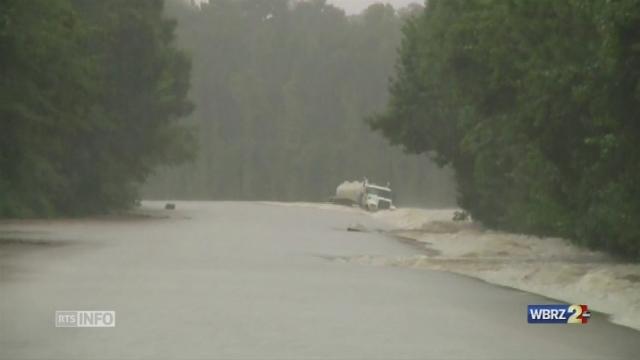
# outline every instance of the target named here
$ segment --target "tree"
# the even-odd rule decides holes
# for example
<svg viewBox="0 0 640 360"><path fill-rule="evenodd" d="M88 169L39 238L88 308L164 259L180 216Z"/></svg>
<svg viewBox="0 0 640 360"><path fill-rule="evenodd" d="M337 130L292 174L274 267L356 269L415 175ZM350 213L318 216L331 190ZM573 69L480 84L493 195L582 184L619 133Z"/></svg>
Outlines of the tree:
<svg viewBox="0 0 640 360"><path fill-rule="evenodd" d="M2 2L0 37L1 61L4 82L0 88L0 114L2 121L0 152L0 216L27 216L94 213L123 208L132 204L136 198L135 184L142 182L153 166L161 163L182 160L187 155L186 132L175 124L178 118L189 113L191 106L186 99L189 83L189 60L173 47L173 23L162 16L162 1L149 0L132 2L36 1L25 2L8 0Z"/></svg>
<svg viewBox="0 0 640 360"><path fill-rule="evenodd" d="M440 164L451 164L455 170L459 193L459 204L479 220L494 227L537 234L566 236L584 244L634 256L640 255L640 232L631 219L639 214L637 191L629 184L639 180L637 151L627 145L636 142L639 133L626 125L635 122L637 72L634 48L638 33L631 24L640 14L637 1L624 1L612 7L603 2L575 1L444 1L432 0L420 16L408 21L404 28L404 39L387 109L371 120L372 127L380 131L394 143L401 144L410 152L431 153Z"/></svg>

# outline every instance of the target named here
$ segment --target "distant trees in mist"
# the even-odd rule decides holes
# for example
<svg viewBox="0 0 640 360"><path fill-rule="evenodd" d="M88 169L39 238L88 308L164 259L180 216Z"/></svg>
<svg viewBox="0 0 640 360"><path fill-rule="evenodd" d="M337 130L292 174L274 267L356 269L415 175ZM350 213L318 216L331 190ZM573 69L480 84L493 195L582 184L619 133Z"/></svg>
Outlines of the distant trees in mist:
<svg viewBox="0 0 640 360"><path fill-rule="evenodd" d="M435 205L452 204L455 188L449 171L440 169L426 156L407 155L387 144L382 137L369 129L364 119L386 105L388 79L392 72L400 43L402 23L416 7L397 11L390 6L374 5L358 16L348 17L342 10L320 1L290 3L286 0L213 0L196 7L181 1L168 2L168 14L178 20L178 44L192 56L193 65L191 97L197 107L188 122L197 132L198 154L191 164L160 169L144 189L146 195L157 198L269 200L327 200L341 181L366 177L384 184L390 181L401 203Z"/></svg>
<svg viewBox="0 0 640 360"><path fill-rule="evenodd" d="M392 181L401 201L440 204L451 202L453 189L449 172L440 170L424 156L407 156L385 144L381 136L371 133L362 120L387 101L386 85L395 60L403 18L413 9L399 15L389 6L375 5L358 17L348 17L339 9L317 0L294 5L285 0L215 0L210 3L181 1L141 0L86 1L82 0L2 0L0 10L0 218L92 214L127 208L140 199L139 188L155 170L156 174L144 188L144 194L159 197L215 199L325 200L340 181L367 176L380 182Z"/></svg>

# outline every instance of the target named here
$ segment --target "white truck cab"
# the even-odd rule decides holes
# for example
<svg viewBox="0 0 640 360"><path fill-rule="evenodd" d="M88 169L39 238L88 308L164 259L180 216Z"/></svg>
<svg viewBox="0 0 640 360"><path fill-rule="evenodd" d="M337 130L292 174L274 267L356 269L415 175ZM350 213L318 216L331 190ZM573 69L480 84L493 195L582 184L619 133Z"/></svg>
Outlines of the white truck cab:
<svg viewBox="0 0 640 360"><path fill-rule="evenodd" d="M370 211L384 210L389 209L395 209L392 200L392 192L389 184L382 186L371 183L364 177L363 181L346 181L339 185L336 190L336 195L330 198L331 202L347 205L352 205L356 204L361 207Z"/></svg>
<svg viewBox="0 0 640 360"><path fill-rule="evenodd" d="M374 211L386 209L390 209L393 207L392 202L392 195L390 187L385 187L365 182L364 193L364 197L362 205L365 208L370 211Z"/></svg>

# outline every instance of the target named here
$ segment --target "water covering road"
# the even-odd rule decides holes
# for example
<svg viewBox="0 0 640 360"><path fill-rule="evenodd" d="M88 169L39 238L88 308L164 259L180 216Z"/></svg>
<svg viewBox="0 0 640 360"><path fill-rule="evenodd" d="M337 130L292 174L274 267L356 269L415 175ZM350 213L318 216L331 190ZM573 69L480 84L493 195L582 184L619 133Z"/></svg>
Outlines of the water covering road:
<svg viewBox="0 0 640 360"><path fill-rule="evenodd" d="M0 224L0 357L0 359L113 359L121 358L178 359L280 358L491 359L640 359L640 332L608 323L605 316L595 313L588 325L527 325L525 305L554 301L449 273L397 267L370 266L341 262L332 259L361 255L392 256L416 254L420 249L376 232L345 232L346 227L356 222L373 229L384 227L372 218L359 212L235 202L177 202L177 211L161 211L162 203L148 202L144 205L155 218L116 218L95 220L7 221ZM54 328L55 310L116 310L116 328Z"/></svg>

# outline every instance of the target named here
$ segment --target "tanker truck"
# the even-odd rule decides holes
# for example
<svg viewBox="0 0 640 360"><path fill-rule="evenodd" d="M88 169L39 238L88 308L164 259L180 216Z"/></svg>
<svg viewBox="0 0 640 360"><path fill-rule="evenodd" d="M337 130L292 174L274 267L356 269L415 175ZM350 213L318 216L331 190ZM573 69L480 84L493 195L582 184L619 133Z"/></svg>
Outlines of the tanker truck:
<svg viewBox="0 0 640 360"><path fill-rule="evenodd" d="M331 202L347 205L357 205L367 210L374 211L385 209L393 209L392 198L392 193L389 185L385 186L381 186L371 183L370 184L366 178L362 181L345 181L337 187L335 196L331 198Z"/></svg>

